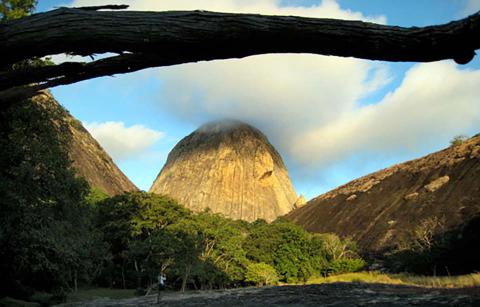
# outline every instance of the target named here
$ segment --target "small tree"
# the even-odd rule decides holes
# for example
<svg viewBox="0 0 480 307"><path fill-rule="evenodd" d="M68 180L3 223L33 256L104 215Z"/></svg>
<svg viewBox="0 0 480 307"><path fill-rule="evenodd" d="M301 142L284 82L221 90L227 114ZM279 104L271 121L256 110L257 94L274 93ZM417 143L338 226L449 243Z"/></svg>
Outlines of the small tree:
<svg viewBox="0 0 480 307"><path fill-rule="evenodd" d="M457 135L450 141L450 145L452 146L456 146L460 145L468 139L469 138L465 135Z"/></svg>
<svg viewBox="0 0 480 307"><path fill-rule="evenodd" d="M33 12L38 1L36 0L2 0L0 3L0 20L4 21L8 20L21 18L33 13Z"/></svg>
<svg viewBox="0 0 480 307"><path fill-rule="evenodd" d="M269 285L273 285L277 283L279 278L274 268L266 263L260 262L262 263L252 263L247 266L247 271L245 275L245 281L254 283L257 286Z"/></svg>

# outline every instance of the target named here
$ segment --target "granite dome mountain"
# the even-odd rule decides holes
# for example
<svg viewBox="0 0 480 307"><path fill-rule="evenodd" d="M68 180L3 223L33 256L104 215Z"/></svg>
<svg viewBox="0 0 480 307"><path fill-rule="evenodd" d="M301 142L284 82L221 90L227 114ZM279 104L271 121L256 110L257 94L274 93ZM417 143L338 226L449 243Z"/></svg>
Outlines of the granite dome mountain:
<svg viewBox="0 0 480 307"><path fill-rule="evenodd" d="M261 219L272 221L279 216L285 215L293 209L298 199L290 180L287 169L280 155L270 143L265 135L257 129L245 123L237 121L219 121L206 124L187 136L178 143L169 154L165 165L151 187L150 192L161 194L166 194L176 199L182 204L196 212L208 209L234 219L239 219L250 221Z"/></svg>
<svg viewBox="0 0 480 307"><path fill-rule="evenodd" d="M480 135L476 135L460 144L428 155L418 159L395 165L352 181L311 200L304 206L288 214L287 218L302 226L308 231L321 233L330 232L344 237L349 236L356 240L361 248L370 252L377 253L394 248L407 234L426 221L430 220L441 221L433 231L445 233L455 230L461 233L471 228L466 227L480 219ZM478 248L477 244L470 244L470 248ZM474 236L478 242L478 234Z"/></svg>

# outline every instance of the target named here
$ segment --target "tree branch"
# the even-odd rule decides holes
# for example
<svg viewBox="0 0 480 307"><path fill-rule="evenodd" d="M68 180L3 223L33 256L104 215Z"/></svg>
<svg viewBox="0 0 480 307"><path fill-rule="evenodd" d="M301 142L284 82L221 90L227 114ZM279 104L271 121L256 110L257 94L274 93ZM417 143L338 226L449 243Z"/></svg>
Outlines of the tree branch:
<svg viewBox="0 0 480 307"><path fill-rule="evenodd" d="M480 12L462 20L451 22L447 24L420 28L416 27L408 28L380 25L367 22L282 16L266 16L250 14L234 14L199 11L155 12L113 11L98 11L99 7L78 9L62 8L12 21L0 23L0 47L4 64L12 64L25 59L61 53L84 55L113 52L121 55L88 63L68 63L47 67L31 68L24 71L9 71L0 73L0 91L36 83L40 87L72 83L96 77L130 72L150 67L165 66L205 60L236 58L269 53L309 53L377 60L426 62L450 59L462 64L469 62L475 55L475 50L480 48Z"/></svg>
<svg viewBox="0 0 480 307"><path fill-rule="evenodd" d="M374 60L426 62L470 56L480 47L480 14L478 13L465 19L438 26L404 28L357 21L307 18L287 16L267 16L248 14L234 14L199 11L159 12L115 11L94 11L79 9L62 8L48 12L36 14L0 25L0 46L4 60L11 63L27 58L62 53L89 54L122 51L152 53L169 51L173 54L186 48L190 48L206 53L220 49L224 58L239 57L267 53L311 53L361 58Z"/></svg>
<svg viewBox="0 0 480 307"><path fill-rule="evenodd" d="M130 6L128 5L103 5L101 6L93 6L77 7L74 8L78 9L95 11L107 9L110 10L119 10L126 9Z"/></svg>
<svg viewBox="0 0 480 307"><path fill-rule="evenodd" d="M212 60L221 58L221 54L215 53L210 54L196 53L191 50L185 50L174 55L161 53L153 54L124 54L94 61L89 63L79 62L68 62L57 65L38 67L33 67L22 70L17 70L4 72L0 72L0 91L10 88L32 83L38 83L46 85L45 88L68 84L98 77L106 76L123 73L129 73L151 67L162 67L203 60L208 59Z"/></svg>

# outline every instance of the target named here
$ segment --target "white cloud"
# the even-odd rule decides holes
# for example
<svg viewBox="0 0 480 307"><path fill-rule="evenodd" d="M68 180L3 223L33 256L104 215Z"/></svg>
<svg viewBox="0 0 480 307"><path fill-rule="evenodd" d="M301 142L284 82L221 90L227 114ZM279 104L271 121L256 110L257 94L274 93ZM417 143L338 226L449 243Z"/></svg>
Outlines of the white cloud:
<svg viewBox="0 0 480 307"><path fill-rule="evenodd" d="M49 59L56 64L60 64L66 62L90 62L92 58L88 57L78 56L73 56L69 55L62 53L64 54L57 54L48 56Z"/></svg>
<svg viewBox="0 0 480 307"><path fill-rule="evenodd" d="M157 70L151 73L161 81L162 88L158 96L163 110L168 110L172 115L197 124L224 117L235 118L253 123L266 133L277 147L291 160L304 164L307 168L330 165L359 153L377 152L413 151L431 141L443 140L457 133L462 133L480 123L480 109L478 97L480 97L480 71L461 69L449 62L414 65L408 72L399 88L380 99L377 103L363 106L358 102L369 94L376 93L393 79L388 64L348 58L327 57L301 54L254 56L240 60L215 61L181 65ZM229 12L242 12L367 20L385 23L385 16L367 17L361 13L341 9L336 1L327 0L310 7L291 6L282 8L276 0L261 0L257 1L239 0L210 1L204 0L134 0L130 1L111 1L107 3L129 3L134 10L186 10L199 9ZM105 4L105 1L79 0L73 4L77 6ZM475 4L480 1L470 1Z"/></svg>
<svg viewBox="0 0 480 307"><path fill-rule="evenodd" d="M108 122L99 123L95 122L91 123L84 123L84 126L101 145L112 157L116 162L123 160L134 158L138 158L144 155L149 155L148 151L152 146L156 142L165 135L164 132L153 130L140 125L134 125L127 128L123 122L108 121Z"/></svg>
<svg viewBox="0 0 480 307"><path fill-rule="evenodd" d="M479 126L480 122L480 87L480 70L462 70L449 61L426 64L418 64L408 71L401 85L393 92L388 94L378 104L357 108L353 108L332 123L319 123L317 128L302 134L294 140L290 153L300 161L320 165L330 164L358 153L375 152L389 153L420 148L424 145L451 137Z"/></svg>
<svg viewBox="0 0 480 307"><path fill-rule="evenodd" d="M218 61L184 65L159 70L158 75L164 84L160 95L163 95L163 107L185 119L199 124L206 120L225 117L236 118L252 122L267 130L282 132L282 135L294 134L307 129L317 127L319 122L326 123L331 122L355 106L357 100L384 85L389 79L385 65L354 59L341 59L333 57L322 57L314 55L264 55L238 60Z"/></svg>
<svg viewBox="0 0 480 307"><path fill-rule="evenodd" d="M162 90L159 94L163 109L169 110L172 114L198 125L208 120L226 117L240 119L253 123L268 134L281 151L288 152L292 142L304 132L316 129L320 123L325 124L333 122L355 107L358 100L388 83L391 79L387 66L384 64L350 58L325 57L305 54L269 55L251 57L240 60L217 61L183 65L159 69L155 74L162 82ZM386 24L385 16L366 16L361 13L342 9L335 0L318 1L316 5L308 6L280 6L280 0L219 0L215 1L199 0L134 0L132 1L109 1L109 3L128 3L131 10L191 10L198 9L227 12L253 13L335 18L372 21ZM100 5L106 2L99 0L77 0L72 5L77 6Z"/></svg>
<svg viewBox="0 0 480 307"><path fill-rule="evenodd" d="M342 10L336 0L328 0L318 1L318 4L310 6L280 6L281 0L176 0L129 0L131 1L119 0L106 1L104 0L76 0L71 4L76 7L85 6L90 6L110 4L128 4L130 10L164 11L173 10L205 10L221 12L246 13L257 13L273 15L291 15L309 17L324 17L357 20L367 20L382 23L386 23L386 18L382 16L367 17L359 12L354 12L350 10Z"/></svg>
<svg viewBox="0 0 480 307"><path fill-rule="evenodd" d="M462 70L449 61L416 65L408 71L401 85L375 104L362 106L357 103L364 96L379 89L390 78L384 64L373 64L366 61L307 55L267 55L238 60L183 65L157 72L164 83L162 91L164 108L186 120L200 124L205 121L224 117L241 119L256 125L268 135L276 146L292 160L309 168L329 165L356 154L371 152L389 154L401 151L414 152L429 145L442 142L456 134L463 133L480 124L480 70Z"/></svg>
<svg viewBox="0 0 480 307"><path fill-rule="evenodd" d="M462 13L464 13L461 15L467 16L477 12L480 11L480 0L467 0L465 6L465 7Z"/></svg>

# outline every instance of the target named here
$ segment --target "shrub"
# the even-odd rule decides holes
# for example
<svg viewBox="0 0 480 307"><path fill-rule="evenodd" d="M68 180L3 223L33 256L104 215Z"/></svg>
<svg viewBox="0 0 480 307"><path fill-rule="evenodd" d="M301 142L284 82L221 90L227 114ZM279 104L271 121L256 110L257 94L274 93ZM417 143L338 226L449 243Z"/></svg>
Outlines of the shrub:
<svg viewBox="0 0 480 307"><path fill-rule="evenodd" d="M270 285L275 285L278 281L278 275L273 267L265 263L252 263L247 266L247 271L245 275L245 281L253 283L257 286Z"/></svg>
<svg viewBox="0 0 480 307"><path fill-rule="evenodd" d="M341 258L343 259L339 259L331 261L327 267L324 275L332 275L353 272L359 272L365 267L366 263L363 259L359 258Z"/></svg>
<svg viewBox="0 0 480 307"><path fill-rule="evenodd" d="M460 145L468 139L468 137L464 135L457 135L450 141L450 145L452 146L456 146Z"/></svg>

